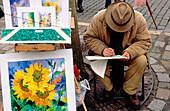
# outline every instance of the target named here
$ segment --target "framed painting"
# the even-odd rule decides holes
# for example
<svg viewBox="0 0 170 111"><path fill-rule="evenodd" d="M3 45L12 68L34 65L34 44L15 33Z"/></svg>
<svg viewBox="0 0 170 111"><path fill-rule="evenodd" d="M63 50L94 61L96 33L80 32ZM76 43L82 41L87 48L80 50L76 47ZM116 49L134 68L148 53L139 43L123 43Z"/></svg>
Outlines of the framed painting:
<svg viewBox="0 0 170 111"><path fill-rule="evenodd" d="M30 52L14 54L5 54L1 56L1 70L2 88L4 108L5 111L42 111L75 111L76 109L75 94L74 79L73 66L72 49L66 49L64 50L53 51L47 52Z"/></svg>
<svg viewBox="0 0 170 111"><path fill-rule="evenodd" d="M5 16L5 22L7 30L9 28L17 28L18 26L18 20L17 11L17 7L27 7L36 6L40 3L36 0L3 0L3 4Z"/></svg>
<svg viewBox="0 0 170 111"><path fill-rule="evenodd" d="M19 22L18 24L20 28L36 28L51 27L56 27L56 19L55 21L56 16L55 12L55 8L54 6L52 7L19 7L17 8L18 16L18 22Z"/></svg>
<svg viewBox="0 0 170 111"><path fill-rule="evenodd" d="M44 7L45 6L55 6L56 8L56 12L55 10L56 14L56 25L57 27L66 28L70 28L70 21L71 17L69 13L69 0L39 0L40 5Z"/></svg>

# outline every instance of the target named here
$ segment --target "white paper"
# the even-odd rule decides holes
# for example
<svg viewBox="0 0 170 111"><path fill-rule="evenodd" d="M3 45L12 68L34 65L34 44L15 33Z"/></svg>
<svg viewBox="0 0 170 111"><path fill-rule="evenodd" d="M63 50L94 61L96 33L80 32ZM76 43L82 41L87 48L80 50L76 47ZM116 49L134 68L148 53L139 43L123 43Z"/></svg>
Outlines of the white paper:
<svg viewBox="0 0 170 111"><path fill-rule="evenodd" d="M96 56L87 56L85 57L89 60L102 60L115 59L126 59L128 57L123 57L120 55L117 55L110 57Z"/></svg>
<svg viewBox="0 0 170 111"><path fill-rule="evenodd" d="M19 28L36 28L51 27L55 27L56 25L56 19L55 8L54 6L52 7L17 7L18 17L18 24ZM28 17L27 13L33 13L34 15L34 20L35 26L31 27L28 25L30 25L29 23L32 18ZM27 24L25 23L23 22L27 22ZM25 17L24 15L25 13ZM41 21L41 25L40 23ZM51 25L48 25L49 24Z"/></svg>
<svg viewBox="0 0 170 111"><path fill-rule="evenodd" d="M107 64L108 60L96 60L98 61L94 61L90 63L91 66L94 72L101 77L104 78L104 76Z"/></svg>

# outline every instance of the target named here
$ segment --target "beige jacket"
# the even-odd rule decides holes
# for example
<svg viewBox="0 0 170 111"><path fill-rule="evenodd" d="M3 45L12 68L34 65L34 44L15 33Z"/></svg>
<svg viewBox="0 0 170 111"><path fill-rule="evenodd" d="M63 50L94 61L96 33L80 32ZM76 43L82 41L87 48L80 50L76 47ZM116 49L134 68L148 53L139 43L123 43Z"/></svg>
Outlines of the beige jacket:
<svg viewBox="0 0 170 111"><path fill-rule="evenodd" d="M145 18L140 13L135 11L135 22L131 29L126 32L125 32L122 44L123 49L129 53L131 58L132 59L144 54L146 55L149 60L149 57L147 53L147 52L151 45L151 37L149 33L148 34L147 24ZM84 36L84 40L87 46L90 50L96 54L102 55L102 51L108 46L110 42L110 37L108 29L107 31L107 26L105 18L105 10L104 10L95 15L92 20Z"/></svg>

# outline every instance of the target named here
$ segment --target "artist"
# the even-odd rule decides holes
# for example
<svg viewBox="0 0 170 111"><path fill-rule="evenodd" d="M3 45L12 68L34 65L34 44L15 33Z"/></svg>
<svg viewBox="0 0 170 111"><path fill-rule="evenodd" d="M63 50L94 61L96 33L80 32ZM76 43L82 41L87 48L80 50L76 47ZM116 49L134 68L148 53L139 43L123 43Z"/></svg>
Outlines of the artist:
<svg viewBox="0 0 170 111"><path fill-rule="evenodd" d="M100 12L94 16L84 36L84 40L87 46L90 50L89 55L95 54L102 55L106 57L117 55L122 55L123 57L127 56L127 59L121 60L111 60L109 61L106 69L104 78L98 77L99 81L104 85L104 100L110 100L112 96L114 96L115 91L122 89L121 91L133 108L138 108L140 105L138 97L136 95L137 90L141 81L143 74L146 68L149 63L149 57L147 52L151 45L151 38L148 32L146 20L144 18L139 12L134 11L132 7L128 3L119 1L121 2L116 2L111 4L107 9ZM128 69L124 77L124 63L128 64Z"/></svg>

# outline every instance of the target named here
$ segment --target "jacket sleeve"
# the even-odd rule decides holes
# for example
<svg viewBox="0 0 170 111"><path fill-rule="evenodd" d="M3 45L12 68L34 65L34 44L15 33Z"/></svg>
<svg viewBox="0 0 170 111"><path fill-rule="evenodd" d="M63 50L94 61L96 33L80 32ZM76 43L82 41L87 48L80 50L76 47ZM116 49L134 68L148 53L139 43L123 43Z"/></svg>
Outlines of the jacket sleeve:
<svg viewBox="0 0 170 111"><path fill-rule="evenodd" d="M147 28L147 24L145 18L141 15L138 19L137 23L135 24L139 24L137 26L137 30L135 36L134 42L124 51L126 51L130 54L131 58L132 59L141 55L145 54L149 49L151 45L151 37L149 33Z"/></svg>
<svg viewBox="0 0 170 111"><path fill-rule="evenodd" d="M100 38L101 34L100 36L99 31L103 29L99 29L100 25L102 24L101 22L97 17L96 15L92 20L88 27L86 32L85 33L84 37L84 41L86 44L86 45L89 49L90 50L97 54L102 55L102 51L105 50L103 49L107 47L105 44Z"/></svg>

